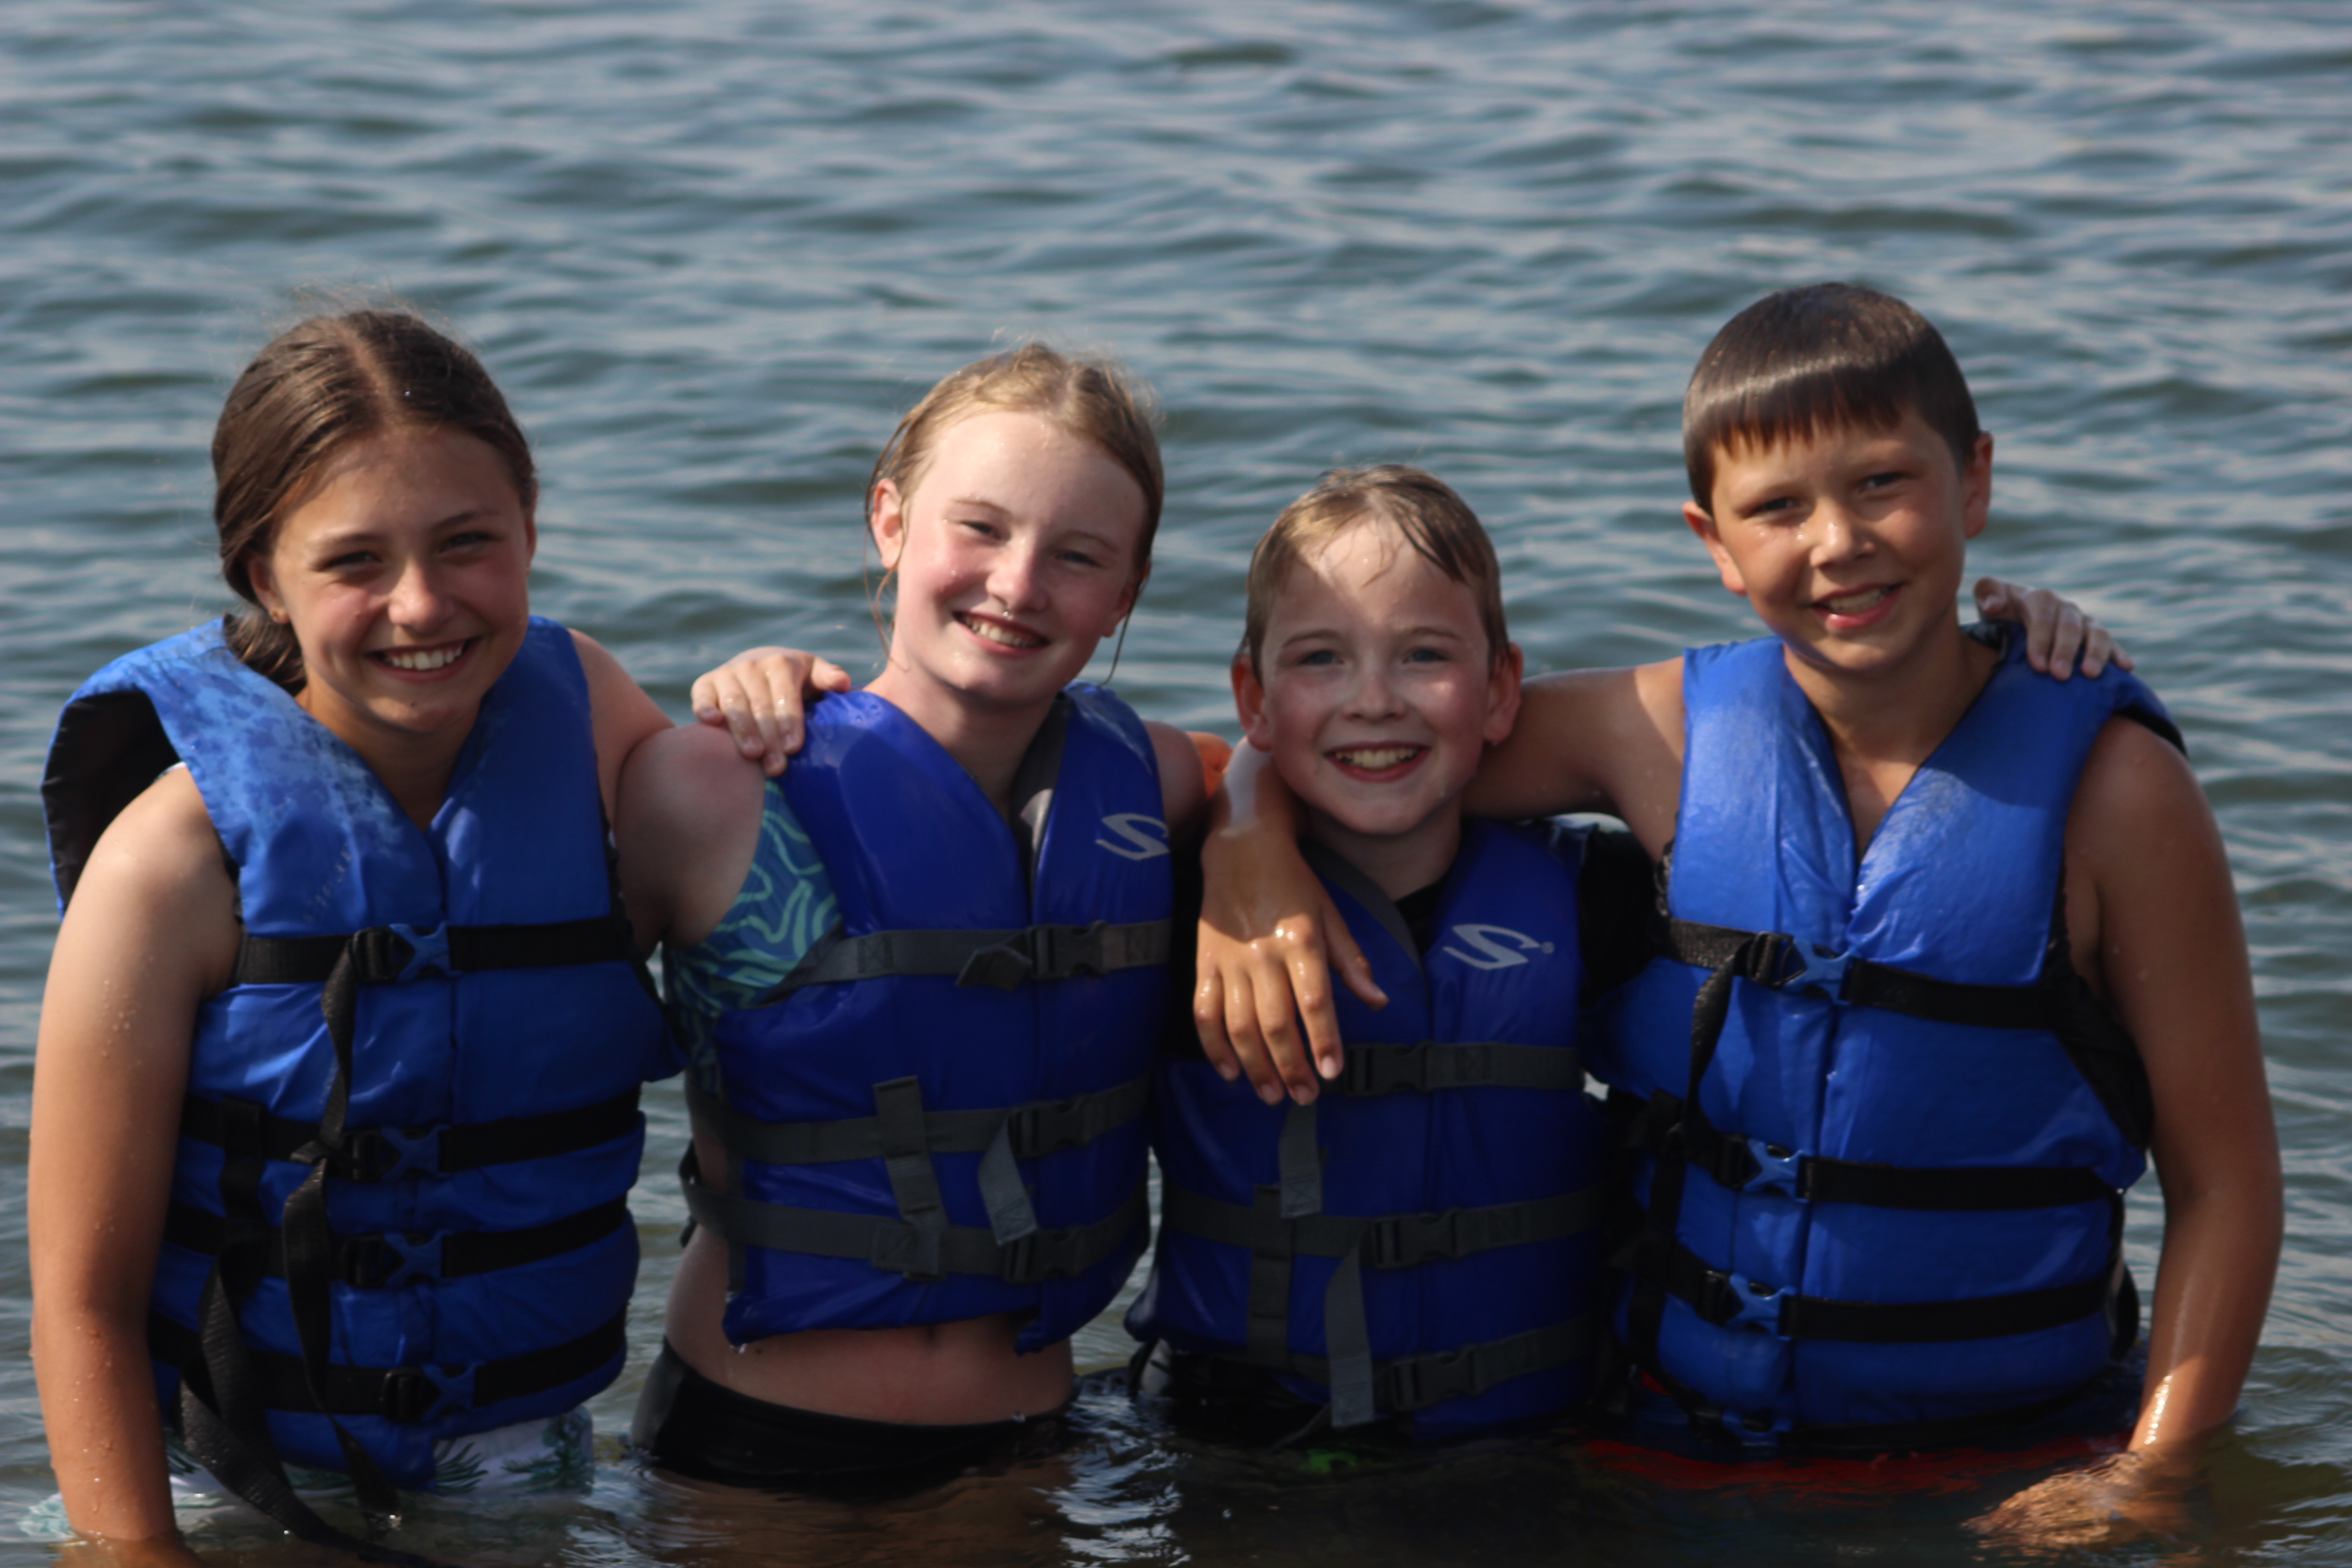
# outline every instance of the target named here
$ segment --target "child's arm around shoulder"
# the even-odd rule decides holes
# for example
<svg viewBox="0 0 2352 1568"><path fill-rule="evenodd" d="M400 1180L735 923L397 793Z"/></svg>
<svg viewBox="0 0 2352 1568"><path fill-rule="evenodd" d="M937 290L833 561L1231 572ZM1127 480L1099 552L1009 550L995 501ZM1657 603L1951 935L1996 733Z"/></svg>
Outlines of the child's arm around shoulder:
<svg viewBox="0 0 2352 1568"><path fill-rule="evenodd" d="M1563 672L1526 681L1511 736L1489 749L1465 798L1465 810L1472 815L1511 821L1594 810L1611 812L1626 821L1654 857L1671 837L1678 800L1684 734L1683 659L1678 658L1638 667Z"/></svg>
<svg viewBox="0 0 2352 1568"><path fill-rule="evenodd" d="M197 788L184 771L170 772L132 802L99 839L59 931L41 1010L32 1112L27 1212L35 1301L33 1352L52 1458L68 1519L77 1531L148 1544L142 1555L152 1561L194 1561L179 1555L145 1333L148 1300L162 1239L196 1015L205 999L228 985L238 951L234 885Z"/></svg>
<svg viewBox="0 0 2352 1568"><path fill-rule="evenodd" d="M2067 827L2068 914L2079 967L2102 984L2109 1003L2137 1041L2154 1094L2153 1156L2161 1177L2167 1225L2150 1320L2147 1390L2129 1453L2095 1469L2060 1475L2018 1496L1979 1522L1990 1533L2047 1544L2086 1544L2164 1529L2179 1517L2180 1498L2197 1476L2206 1437L2234 1412L2263 1324L2280 1247L2283 1207L2279 1155L2263 1068L2247 952L2226 853L2209 806L2184 756L2140 724L2117 719L2102 731L2078 787Z"/></svg>
<svg viewBox="0 0 2352 1568"><path fill-rule="evenodd" d="M1172 853L1188 853L1196 841L1206 809L1209 792L1209 771L1213 759L1220 769L1232 748L1217 737L1190 733L1157 721L1144 721L1154 750L1162 793L1163 818Z"/></svg>

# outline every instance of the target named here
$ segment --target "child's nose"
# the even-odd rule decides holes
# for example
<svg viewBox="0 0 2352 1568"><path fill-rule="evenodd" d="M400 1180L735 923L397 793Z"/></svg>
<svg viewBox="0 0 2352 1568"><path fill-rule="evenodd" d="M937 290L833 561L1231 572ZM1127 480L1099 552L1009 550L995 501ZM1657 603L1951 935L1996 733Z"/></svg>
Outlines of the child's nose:
<svg viewBox="0 0 2352 1568"><path fill-rule="evenodd" d="M1036 549L1017 543L1000 553L989 576L989 591L1002 604L1011 608L1033 607L1041 595L1042 563Z"/></svg>

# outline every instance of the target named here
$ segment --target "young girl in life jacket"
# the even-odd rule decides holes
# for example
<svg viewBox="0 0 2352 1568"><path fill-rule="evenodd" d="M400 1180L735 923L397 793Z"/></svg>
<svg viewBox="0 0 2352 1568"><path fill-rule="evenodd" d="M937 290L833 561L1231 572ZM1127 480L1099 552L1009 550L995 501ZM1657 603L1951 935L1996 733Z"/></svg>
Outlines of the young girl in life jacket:
<svg viewBox="0 0 2352 1568"><path fill-rule="evenodd" d="M348 1472L370 1514L390 1513L395 1487L463 1486L587 1449L583 1403L618 1374L637 1247L624 1200L640 1163L639 1081L675 1065L614 894L605 826L625 754L667 721L603 648L528 612L536 486L528 443L475 357L410 314L369 310L304 321L267 345L231 391L213 443L222 572L247 610L116 660L78 691L61 720L43 786L63 917L41 1015L28 1174L36 1366L61 1498L74 1529L147 1561L192 1561L177 1544L165 1427L224 1485L305 1538L352 1545L292 1493L283 1465Z"/></svg>
<svg viewBox="0 0 2352 1568"><path fill-rule="evenodd" d="M693 1054L694 1148L684 1173L694 1227L669 1300L666 1344L639 1404L633 1436L666 1468L734 1484L853 1486L948 1473L992 1452L1071 1397L1070 1334L1109 1304L1146 1243L1146 1099L1167 1002L1171 837L1184 854L1204 796L1201 758L1183 733L1143 721L1105 689L1072 683L1132 607L1147 576L1163 489L1156 437L1135 394L1108 368L1030 345L956 371L903 419L873 470L866 521L897 598L885 668L865 689L831 696L807 713L805 744L781 780L767 780L719 729L690 725L658 737L631 760L623 792L624 884L633 917L666 942L674 1016Z"/></svg>

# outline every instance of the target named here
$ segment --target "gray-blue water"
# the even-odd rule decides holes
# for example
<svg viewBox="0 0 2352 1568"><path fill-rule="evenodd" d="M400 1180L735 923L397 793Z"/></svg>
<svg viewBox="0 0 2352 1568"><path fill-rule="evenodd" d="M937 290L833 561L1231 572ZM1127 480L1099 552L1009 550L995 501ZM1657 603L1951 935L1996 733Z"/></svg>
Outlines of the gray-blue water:
<svg viewBox="0 0 2352 1568"><path fill-rule="evenodd" d="M2334 4L1549 4L1449 0L801 5L430 4L11 5L0 11L0 1563L47 1560L18 1524L53 1489L28 1364L20 1184L37 995L54 928L35 788L60 700L105 658L214 613L205 444L229 378L306 289L406 296L470 333L537 438L548 479L535 605L603 637L675 712L690 675L741 645L779 638L865 658L857 493L891 421L938 374L1021 334L1118 352L1162 395L1172 484L1167 527L1119 679L1149 713L1229 729L1223 678L1247 543L1324 465L1389 458L1428 464L1465 490L1501 540L1515 629L1535 668L1638 659L1745 631L1679 521L1678 394L1696 351L1727 315L1768 288L1837 276L1893 289L1940 321L2000 440L1995 518L1978 563L2072 590L2122 632L2184 723L2227 835L2247 913L2289 1175L2288 1255L2242 1413L2185 1542L2114 1552L2115 1562L2351 1563L2352 1073L2339 1042L2352 1018L2352 37ZM514 1509L426 1504L409 1539L475 1563L1793 1563L1998 1561L1958 1527L2015 1480L1845 1504L1733 1484L1690 1491L1614 1479L1574 1449L1517 1450L1339 1472L1181 1446L1105 1400L1064 1458L880 1510L715 1496L642 1475L619 1452L635 1373L595 1406L607 1460L591 1494ZM679 1209L667 1173L683 1122L674 1084L655 1092L635 1367L654 1343ZM221 1561L310 1561L258 1527L226 1522L194 1538ZM2131 1246L2146 1279L2157 1204L2141 1199ZM1106 1323L1081 1342L1089 1365L1123 1353Z"/></svg>

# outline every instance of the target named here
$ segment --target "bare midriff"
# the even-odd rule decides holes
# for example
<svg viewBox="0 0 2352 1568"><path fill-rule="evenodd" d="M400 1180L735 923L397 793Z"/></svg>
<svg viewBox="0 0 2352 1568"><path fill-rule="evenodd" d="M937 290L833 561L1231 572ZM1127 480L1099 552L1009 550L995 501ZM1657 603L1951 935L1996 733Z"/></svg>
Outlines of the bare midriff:
<svg viewBox="0 0 2352 1568"><path fill-rule="evenodd" d="M1066 1340L1029 1355L1015 1350L1021 1320L1013 1314L904 1328L805 1331L732 1346L721 1329L728 1272L725 1243L706 1230L697 1230L685 1251L667 1302L666 1334L676 1352L695 1371L730 1391L780 1405L858 1419L929 1426L975 1425L1044 1415L1066 1404L1073 1387L1072 1352ZM725 1170L719 1149L704 1146L700 1168L708 1173Z"/></svg>

